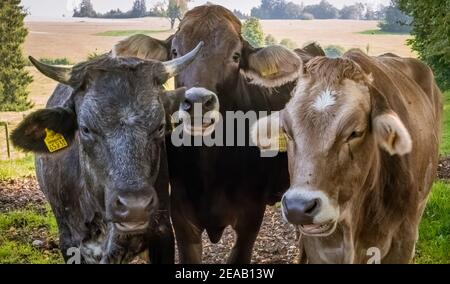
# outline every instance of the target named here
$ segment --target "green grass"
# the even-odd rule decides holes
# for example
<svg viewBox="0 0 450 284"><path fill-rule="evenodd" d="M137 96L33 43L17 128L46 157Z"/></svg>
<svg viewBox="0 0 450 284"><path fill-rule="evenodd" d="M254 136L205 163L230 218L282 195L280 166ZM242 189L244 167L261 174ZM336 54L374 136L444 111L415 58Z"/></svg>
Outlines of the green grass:
<svg viewBox="0 0 450 284"><path fill-rule="evenodd" d="M359 32L357 32L358 34L367 35L411 35L408 33L399 33L382 31L381 29L374 29L372 30L367 30Z"/></svg>
<svg viewBox="0 0 450 284"><path fill-rule="evenodd" d="M44 212L38 212L43 210L38 210L28 209L8 212L0 215L0 232L5 233L3 232L10 231L12 227L17 230L30 230L30 231L39 229L44 228L52 235L57 236L57 224L50 207L46 207Z"/></svg>
<svg viewBox="0 0 450 284"><path fill-rule="evenodd" d="M39 239L42 240L57 239L57 228L56 221L49 207L46 207L44 212L32 209L22 210L0 214L0 263L5 264L52 264L63 263L62 257L58 249L54 249L48 250L44 248L37 248L32 246L33 240Z"/></svg>
<svg viewBox="0 0 450 284"><path fill-rule="evenodd" d="M437 182L434 186L431 196L428 202L426 210L422 220L419 232L420 236L417 249L415 262L423 264L450 264L450 184L442 182Z"/></svg>
<svg viewBox="0 0 450 284"><path fill-rule="evenodd" d="M35 176L34 155L28 155L25 157L20 159L10 160L0 160L0 180L18 178L28 176Z"/></svg>
<svg viewBox="0 0 450 284"><path fill-rule="evenodd" d="M446 156L450 155L450 91L448 91L444 93L444 114L443 133L443 137L441 143L441 153L445 156Z"/></svg>
<svg viewBox="0 0 450 284"><path fill-rule="evenodd" d="M97 36L107 36L118 37L129 36L137 34L143 34L147 35L161 33L168 32L172 30L113 30L111 31L107 31L95 34Z"/></svg>
<svg viewBox="0 0 450 284"><path fill-rule="evenodd" d="M51 65L73 65L73 63L68 60L70 59L64 58L40 58L39 61L46 64Z"/></svg>

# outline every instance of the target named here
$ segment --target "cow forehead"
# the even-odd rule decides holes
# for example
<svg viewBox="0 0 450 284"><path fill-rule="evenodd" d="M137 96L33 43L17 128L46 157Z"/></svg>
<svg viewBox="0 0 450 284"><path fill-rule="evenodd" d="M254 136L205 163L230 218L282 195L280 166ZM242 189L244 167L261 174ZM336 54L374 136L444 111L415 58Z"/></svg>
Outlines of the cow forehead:
<svg viewBox="0 0 450 284"><path fill-rule="evenodd" d="M329 135L334 135L334 129L338 127L342 120L351 116L357 112L369 113L370 109L370 96L368 87L352 80L347 79L338 85L316 84L309 82L301 82L294 91L292 100L288 103L286 108L291 119L290 126L294 135L305 135L320 135L321 139Z"/></svg>
<svg viewBox="0 0 450 284"><path fill-rule="evenodd" d="M104 126L111 124L120 123L132 126L137 124L144 125L150 125L153 123L160 123L164 118L164 110L162 105L158 98L159 93L158 90L148 90L144 87L133 87L121 80L113 80L110 87L106 88L101 88L97 87L90 90L84 96L80 109L80 115L82 119L98 121L97 123Z"/></svg>

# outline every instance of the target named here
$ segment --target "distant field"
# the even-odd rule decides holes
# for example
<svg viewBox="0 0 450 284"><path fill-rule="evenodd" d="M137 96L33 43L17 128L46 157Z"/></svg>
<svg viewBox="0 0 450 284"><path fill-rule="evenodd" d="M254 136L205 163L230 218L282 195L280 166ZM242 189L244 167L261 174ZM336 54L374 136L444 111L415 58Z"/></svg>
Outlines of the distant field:
<svg viewBox="0 0 450 284"><path fill-rule="evenodd" d="M114 31L109 31L101 32L94 35L101 36L111 36L115 37L130 36L137 34L153 35L155 34L169 32L172 30L112 30Z"/></svg>
<svg viewBox="0 0 450 284"><path fill-rule="evenodd" d="M117 20L93 20L87 19L56 22L27 22L26 26L30 31L23 49L26 56L31 55L37 58L46 58L49 62L61 59L74 63L86 60L87 56L93 52L100 54L109 51L114 44L125 37L139 33L147 34L159 39L165 39L173 33L170 29L169 20L162 18L145 18L141 19ZM375 55L387 52L393 52L403 56L415 56L406 44L407 35L396 35L376 34L366 35L367 31L376 30L378 22L374 21L330 20L315 20L311 21L291 20L263 20L261 23L266 34L271 34L279 41L285 38L289 38L299 46L315 40L323 46L332 45L339 45L346 49L359 48L366 50L369 46L369 53ZM34 82L29 87L31 100L35 105L34 109L42 108L55 87L56 83L42 75L31 66L26 68L34 78ZM10 112L0 113L0 121L7 121L13 129L28 112L14 113ZM0 127L0 160L6 158L4 130ZM23 154L13 151L13 158L22 158ZM444 148L450 153L450 146Z"/></svg>
<svg viewBox="0 0 450 284"><path fill-rule="evenodd" d="M158 39L165 39L173 33L170 29L169 21L164 18L144 18L140 19L120 20L92 20L53 22L26 22L29 32L24 48L25 55L32 55L37 58L66 58L72 62L77 62L85 59L88 54L95 51L101 53L109 51L116 42L130 35L138 33L146 33ZM328 20L315 20L311 21L293 20L263 20L261 23L266 34L271 34L279 40L286 38L292 39L299 47L311 41L316 41L324 46L333 44L342 46L347 49L352 48L359 48L364 49L369 45L371 54L375 55L390 52L396 53L402 56L415 56L406 44L407 35L395 35L375 34L369 37L361 32L377 30L378 21Z"/></svg>

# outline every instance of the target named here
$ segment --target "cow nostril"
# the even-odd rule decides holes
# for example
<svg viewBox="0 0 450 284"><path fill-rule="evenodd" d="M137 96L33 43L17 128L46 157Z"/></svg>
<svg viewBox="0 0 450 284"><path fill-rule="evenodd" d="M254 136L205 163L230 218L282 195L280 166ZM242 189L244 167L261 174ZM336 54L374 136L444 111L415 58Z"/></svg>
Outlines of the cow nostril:
<svg viewBox="0 0 450 284"><path fill-rule="evenodd" d="M182 110L187 111L189 111L191 109L192 105L190 101L186 99L186 100L183 101L181 105Z"/></svg>
<svg viewBox="0 0 450 284"><path fill-rule="evenodd" d="M119 198L121 197L117 198L116 203L116 207L120 209L121 208L125 208L126 206L122 200Z"/></svg>
<svg viewBox="0 0 450 284"><path fill-rule="evenodd" d="M319 207L319 203L320 203L319 199L315 199L313 200L307 204L304 211L305 213L310 215Z"/></svg>
<svg viewBox="0 0 450 284"><path fill-rule="evenodd" d="M152 196L148 198L147 198L144 203L143 205L145 205L142 207L146 208L149 208L154 206L155 204L156 199Z"/></svg>
<svg viewBox="0 0 450 284"><path fill-rule="evenodd" d="M210 97L208 97L205 101L204 106L208 109L212 108L214 104L214 97L212 96Z"/></svg>

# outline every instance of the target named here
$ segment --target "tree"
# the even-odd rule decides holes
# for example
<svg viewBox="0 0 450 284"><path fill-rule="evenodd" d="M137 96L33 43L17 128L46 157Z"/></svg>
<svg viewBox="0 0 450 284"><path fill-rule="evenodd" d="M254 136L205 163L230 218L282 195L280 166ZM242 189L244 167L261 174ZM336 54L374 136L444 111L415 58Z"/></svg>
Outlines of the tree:
<svg viewBox="0 0 450 284"><path fill-rule="evenodd" d="M412 18L400 10L396 1L392 1L390 6L387 7L384 12L385 16L385 20L378 25L382 30L387 32L404 33L410 33L412 28L411 26Z"/></svg>
<svg viewBox="0 0 450 284"><path fill-rule="evenodd" d="M242 20L245 20L249 18L250 17L239 10L235 9L234 8L233 13L237 18L238 18Z"/></svg>
<svg viewBox="0 0 450 284"><path fill-rule="evenodd" d="M25 61L22 54L21 46L24 42L28 32L24 25L24 20L26 13L20 4L21 0L2 0L0 3L0 37L1 41L0 48L0 111L23 111L29 109L33 105L28 99L27 87L32 81L32 77L25 71Z"/></svg>
<svg viewBox="0 0 450 284"><path fill-rule="evenodd" d="M250 17L249 19L245 21L242 27L242 35L246 41L247 40L253 47L260 47L264 46L264 34L260 23L258 19L254 17Z"/></svg>
<svg viewBox="0 0 450 284"><path fill-rule="evenodd" d="M80 4L79 9L75 9L74 12L73 17L88 17L93 18L97 16L97 14L93 8L93 6L90 0L82 0Z"/></svg>
<svg viewBox="0 0 450 284"><path fill-rule="evenodd" d="M450 89L450 22L450 0L416 1L412 1L398 0L399 8L412 16L412 34L414 37L408 41L413 50L417 51L421 59L425 61L433 70L437 81L440 87L444 90Z"/></svg>
<svg viewBox="0 0 450 284"><path fill-rule="evenodd" d="M304 8L304 12L307 13L311 14L317 19L335 19L339 17L339 10L336 8L326 0L322 0L319 4L315 5L311 5L307 6Z"/></svg>
<svg viewBox="0 0 450 284"><path fill-rule="evenodd" d="M151 13L152 15L161 17L165 15L166 11L166 4L162 1L158 1L160 2L155 3L152 9L151 8Z"/></svg>
<svg viewBox="0 0 450 284"><path fill-rule="evenodd" d="M134 18L145 17L147 14L147 9L145 0L135 0L133 4L133 6L131 10L131 16Z"/></svg>
<svg viewBox="0 0 450 284"><path fill-rule="evenodd" d="M302 15L304 9L302 5L298 5L292 2L289 2L285 5L284 10L284 19L300 19Z"/></svg>
<svg viewBox="0 0 450 284"><path fill-rule="evenodd" d="M265 39L265 45L267 46L271 45L275 45L277 44L277 40L276 39L273 35L270 34L266 36Z"/></svg>
<svg viewBox="0 0 450 284"><path fill-rule="evenodd" d="M340 18L343 19L347 19L360 20L364 18L364 14L365 8L363 4L361 3L356 3L356 4L348 6L345 6L341 9L340 14Z"/></svg>
<svg viewBox="0 0 450 284"><path fill-rule="evenodd" d="M187 3L191 0L169 0L166 16L169 20L171 25L171 29L174 29L175 24L176 20L182 21L181 20L188 9Z"/></svg>

